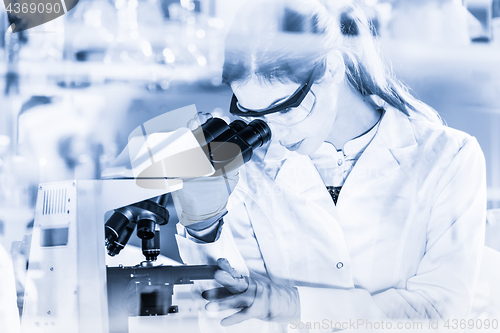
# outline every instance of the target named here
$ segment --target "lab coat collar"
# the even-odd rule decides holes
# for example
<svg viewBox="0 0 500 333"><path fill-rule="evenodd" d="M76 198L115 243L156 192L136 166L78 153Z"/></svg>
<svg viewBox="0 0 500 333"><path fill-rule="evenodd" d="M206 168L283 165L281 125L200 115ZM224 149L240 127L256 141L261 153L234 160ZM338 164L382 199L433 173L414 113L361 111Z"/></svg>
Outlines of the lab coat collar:
<svg viewBox="0 0 500 333"><path fill-rule="evenodd" d="M377 133L364 152L351 172L344 185L337 205L341 204L342 197L348 197L357 191L361 191L372 183L385 177L399 169L401 164L417 144L409 118L400 111L392 107L386 107L386 112L380 123ZM285 184L290 189L300 194L320 185L324 187L322 180L309 157L293 152L284 152L278 147L271 146L274 150L272 154L267 153L263 160L275 166L265 172L278 183ZM285 162L278 163L279 158L286 158ZM281 155L277 154L277 150Z"/></svg>
<svg viewBox="0 0 500 333"><path fill-rule="evenodd" d="M406 148L416 146L417 143L409 117L394 107L389 106L384 108L386 109L385 115L382 119L378 132L378 134L384 141L387 147L391 150Z"/></svg>

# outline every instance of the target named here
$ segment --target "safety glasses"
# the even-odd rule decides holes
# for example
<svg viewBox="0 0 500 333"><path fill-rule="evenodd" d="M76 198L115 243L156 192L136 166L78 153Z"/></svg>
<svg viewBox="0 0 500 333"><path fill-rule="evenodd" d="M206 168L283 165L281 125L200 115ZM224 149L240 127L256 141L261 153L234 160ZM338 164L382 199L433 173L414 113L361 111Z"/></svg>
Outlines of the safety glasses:
<svg viewBox="0 0 500 333"><path fill-rule="evenodd" d="M230 113L241 117L250 118L257 118L265 116L265 120L287 126L292 126L302 121L309 116L314 108L316 101L316 97L312 91L310 91L312 85L318 74L320 66L318 66L312 73L305 84L301 86L288 98L285 101L266 109L252 110L243 107L239 104L235 95L233 94L230 107Z"/></svg>

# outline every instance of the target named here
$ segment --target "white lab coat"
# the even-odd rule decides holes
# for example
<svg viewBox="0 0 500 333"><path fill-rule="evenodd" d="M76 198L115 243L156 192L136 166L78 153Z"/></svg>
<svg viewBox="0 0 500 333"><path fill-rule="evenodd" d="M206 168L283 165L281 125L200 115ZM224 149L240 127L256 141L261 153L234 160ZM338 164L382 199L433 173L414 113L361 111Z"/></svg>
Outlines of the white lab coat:
<svg viewBox="0 0 500 333"><path fill-rule="evenodd" d="M485 162L482 152L475 138L465 133L420 119L409 118L396 109L388 108L376 135L358 161L345 183L335 206L320 176L309 157L292 152L276 157L271 148L263 158L259 152L240 172L240 182L231 196L221 235L214 243L199 244L179 226L177 239L183 261L190 264L213 263L218 257L225 257L241 272L299 288L301 320L304 324L324 321L345 322L350 320L416 320L428 323L428 319L467 319L479 272L483 245L486 208ZM368 330L359 328L355 332Z"/></svg>

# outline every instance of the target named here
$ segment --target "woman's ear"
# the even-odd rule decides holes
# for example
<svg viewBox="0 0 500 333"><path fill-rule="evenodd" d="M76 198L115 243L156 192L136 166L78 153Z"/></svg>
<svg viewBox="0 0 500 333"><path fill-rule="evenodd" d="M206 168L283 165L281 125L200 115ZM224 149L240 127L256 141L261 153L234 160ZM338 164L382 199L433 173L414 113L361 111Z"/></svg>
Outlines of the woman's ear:
<svg viewBox="0 0 500 333"><path fill-rule="evenodd" d="M327 57L327 70L329 75L331 76L334 83L338 83L342 82L345 76L345 65L343 57L340 51L336 50L330 52Z"/></svg>

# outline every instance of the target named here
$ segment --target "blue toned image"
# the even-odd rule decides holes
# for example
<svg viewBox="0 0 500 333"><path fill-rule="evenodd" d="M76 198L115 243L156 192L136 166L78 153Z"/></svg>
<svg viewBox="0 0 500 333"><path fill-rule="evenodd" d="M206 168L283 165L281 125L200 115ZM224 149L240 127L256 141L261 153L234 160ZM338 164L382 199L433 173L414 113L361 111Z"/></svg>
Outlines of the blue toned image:
<svg viewBox="0 0 500 333"><path fill-rule="evenodd" d="M88 0L27 3L5 0L0 16L0 83L0 313L1 331L16 333L107 333L402 332L492 332L499 329L500 306L500 0Z"/></svg>

